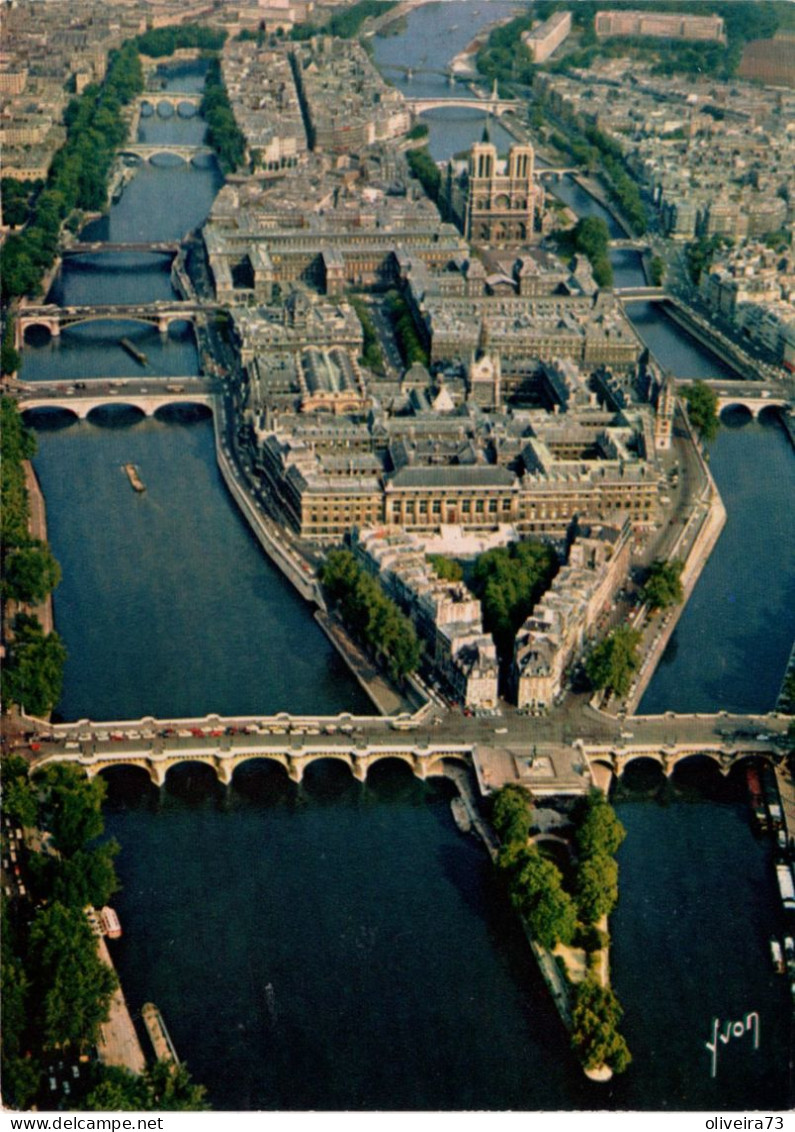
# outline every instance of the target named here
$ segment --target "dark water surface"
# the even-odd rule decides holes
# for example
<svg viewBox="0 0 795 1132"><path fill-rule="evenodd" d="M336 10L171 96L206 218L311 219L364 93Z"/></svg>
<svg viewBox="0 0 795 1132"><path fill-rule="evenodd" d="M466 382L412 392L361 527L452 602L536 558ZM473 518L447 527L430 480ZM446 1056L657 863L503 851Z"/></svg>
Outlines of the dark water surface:
<svg viewBox="0 0 795 1132"><path fill-rule="evenodd" d="M219 713L370 711L368 702L312 618L312 612L264 555L226 492L216 464L212 428L208 421L180 426L151 419L116 429L83 422L62 431L40 432L36 465L48 506L49 539L65 575L55 595L56 622L69 650L60 714L66 718L113 719ZM122 467L128 461L135 464L147 489L143 495L133 491Z"/></svg>

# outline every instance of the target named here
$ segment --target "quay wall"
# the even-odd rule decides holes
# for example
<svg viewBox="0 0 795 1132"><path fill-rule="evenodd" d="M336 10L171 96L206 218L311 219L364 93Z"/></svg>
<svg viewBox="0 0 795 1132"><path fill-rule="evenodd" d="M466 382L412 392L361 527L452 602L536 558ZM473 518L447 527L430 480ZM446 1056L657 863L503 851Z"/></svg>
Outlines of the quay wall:
<svg viewBox="0 0 795 1132"><path fill-rule="evenodd" d="M223 480L258 541L270 559L293 585L304 599L324 609L325 605L319 585L313 576L304 576L301 566L275 538L265 520L258 513L254 504L235 476L232 467L223 450L220 419L224 412L220 398L216 398L213 415L216 457Z"/></svg>
<svg viewBox="0 0 795 1132"><path fill-rule="evenodd" d="M111 1000L108 1019L100 1027L100 1035L97 1045L98 1058L103 1064L122 1068L136 1075L142 1075L146 1068L146 1060L135 1029L121 986L117 985ZM115 967L104 939L100 936L97 941L98 953L102 962L115 972Z"/></svg>
<svg viewBox="0 0 795 1132"><path fill-rule="evenodd" d="M628 222L612 202L599 181L581 174L574 174L573 179L578 186L606 209L629 238L633 238L634 234Z"/></svg>
<svg viewBox="0 0 795 1132"><path fill-rule="evenodd" d="M32 537L47 543L46 505L39 482L32 464L29 460L24 460L23 465L30 506L29 525L29 531ZM50 592L41 604L33 608L33 612L38 619L45 634L52 633L54 625L52 593Z"/></svg>
<svg viewBox="0 0 795 1132"><path fill-rule="evenodd" d="M694 509L706 503L706 510L684 562L681 578L683 589L683 601L667 612L659 635L644 659L635 688L627 704L627 716L634 713L652 677L685 607L726 523L727 513L718 489L686 413L680 410L680 415L687 429L698 458L706 483L699 499L694 502ZM670 559L676 558L684 540L687 528L685 526L671 549Z"/></svg>
<svg viewBox="0 0 795 1132"><path fill-rule="evenodd" d="M759 380L761 375L756 365L738 350L720 341L714 332L710 332L694 314L690 313L684 305L671 299L663 305L664 313L724 362L734 368L742 378L749 380Z"/></svg>

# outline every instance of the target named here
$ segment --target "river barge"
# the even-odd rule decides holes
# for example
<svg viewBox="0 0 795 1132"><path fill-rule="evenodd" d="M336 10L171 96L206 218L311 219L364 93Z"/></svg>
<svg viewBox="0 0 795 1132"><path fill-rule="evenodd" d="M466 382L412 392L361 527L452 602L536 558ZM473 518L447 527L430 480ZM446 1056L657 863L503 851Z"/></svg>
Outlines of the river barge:
<svg viewBox="0 0 795 1132"><path fill-rule="evenodd" d="M132 463L123 464L123 469L133 489L138 493L142 493L146 491L146 486L141 479L139 473L138 468Z"/></svg>
<svg viewBox="0 0 795 1132"><path fill-rule="evenodd" d="M176 1051L159 1010L154 1003L146 1003L142 1009L141 1015L144 1022L156 1056L157 1060L169 1062L176 1067L180 1064Z"/></svg>
<svg viewBox="0 0 795 1132"><path fill-rule="evenodd" d="M748 765L746 769L746 780L748 786L751 806L757 828L762 832L766 832L769 827L767 812L765 808L761 783L756 766Z"/></svg>
<svg viewBox="0 0 795 1132"><path fill-rule="evenodd" d="M148 356L141 350L127 337L121 337L118 343L137 361L143 366L148 365Z"/></svg>

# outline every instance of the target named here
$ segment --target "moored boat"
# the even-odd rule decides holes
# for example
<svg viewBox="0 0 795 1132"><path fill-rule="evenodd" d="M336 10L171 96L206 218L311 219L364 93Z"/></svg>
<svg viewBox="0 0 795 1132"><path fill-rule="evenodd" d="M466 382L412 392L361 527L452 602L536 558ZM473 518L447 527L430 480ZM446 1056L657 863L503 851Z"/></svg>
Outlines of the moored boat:
<svg viewBox="0 0 795 1132"><path fill-rule="evenodd" d="M770 939L771 956L774 970L778 974L784 974L786 970L781 944L776 938Z"/></svg>
<svg viewBox="0 0 795 1132"><path fill-rule="evenodd" d="M135 492L142 493L146 491L146 487L141 479L136 464L128 463L122 466Z"/></svg>
<svg viewBox="0 0 795 1132"><path fill-rule="evenodd" d="M114 909L108 906L104 906L101 910L100 915L100 923L104 934L113 939L122 937L122 930L118 916Z"/></svg>

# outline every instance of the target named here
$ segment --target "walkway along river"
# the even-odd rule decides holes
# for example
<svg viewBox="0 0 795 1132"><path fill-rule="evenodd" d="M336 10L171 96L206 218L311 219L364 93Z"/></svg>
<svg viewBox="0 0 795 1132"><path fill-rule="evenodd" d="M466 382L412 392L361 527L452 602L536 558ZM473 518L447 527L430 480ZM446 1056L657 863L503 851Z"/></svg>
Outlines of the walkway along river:
<svg viewBox="0 0 795 1132"><path fill-rule="evenodd" d="M737 801L667 808L628 803L621 814L631 831L623 850L622 902L614 924L616 989L628 1005L627 1033L638 1055L627 1076L601 1091L584 1080L517 928L495 893L484 854L452 826L444 783L416 783L404 768L385 765L360 786L340 765L316 764L298 789L273 769L252 764L225 794L196 765L174 770L159 797L135 771L114 776L107 826L121 841L119 913L129 928L113 952L132 1009L152 998L162 1008L177 1047L218 1108L665 1107L774 1106L785 1102L784 1001L753 940L767 936L775 914L765 847L750 841ZM310 638L311 618L264 560L220 487L208 423L129 422L112 429L91 422L42 433L37 467L47 499L50 537L66 576L56 596L56 620L70 651L62 713L71 717L242 710L294 709L351 706L358 693L320 636ZM174 238L197 222L195 192L209 205L213 173L147 166L128 186L103 235L111 239ZM704 1048L714 1012L725 1018L745 1004L763 1013L762 1048L710 1084ZM693 905L708 908L715 940L729 939L742 965L729 969L691 942ZM76 375L65 342L25 353L23 376ZM86 298L118 293L105 258L92 269L66 269L63 303L77 273ZM634 931L661 944L673 919L681 932L651 973ZM85 351L103 366L116 348L86 326ZM420 55L421 22L434 6L411 15L403 47ZM149 489L143 497L132 492L120 467L136 462ZM153 201L187 201L194 212L186 224ZM725 436L741 463L746 429ZM675 870L681 896L669 900L670 878L660 862ZM172 373L169 340L154 371ZM667 1031L671 1001L677 1002L677 1041ZM704 852L707 832L718 829L719 853ZM730 871L735 899L727 902L718 886ZM690 977L710 994L683 993ZM171 121L167 128L190 131L199 124ZM443 7L451 23L461 4Z"/></svg>

